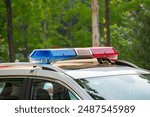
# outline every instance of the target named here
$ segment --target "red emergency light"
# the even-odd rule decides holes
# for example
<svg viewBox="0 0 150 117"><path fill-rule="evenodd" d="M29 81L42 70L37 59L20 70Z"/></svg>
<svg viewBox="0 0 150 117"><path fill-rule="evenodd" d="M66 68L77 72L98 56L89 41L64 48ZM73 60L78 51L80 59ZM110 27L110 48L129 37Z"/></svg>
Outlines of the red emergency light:
<svg viewBox="0 0 150 117"><path fill-rule="evenodd" d="M116 61L118 57L118 52L112 47L92 47L94 48L90 48L91 52L92 52L93 58L100 58L109 59L111 61Z"/></svg>

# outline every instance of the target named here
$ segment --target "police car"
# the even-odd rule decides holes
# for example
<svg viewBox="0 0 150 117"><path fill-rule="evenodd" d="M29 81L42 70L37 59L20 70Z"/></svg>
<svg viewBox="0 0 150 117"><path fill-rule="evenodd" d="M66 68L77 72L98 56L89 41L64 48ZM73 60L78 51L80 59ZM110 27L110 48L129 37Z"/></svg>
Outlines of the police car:
<svg viewBox="0 0 150 117"><path fill-rule="evenodd" d="M54 49L37 49L32 52L29 57L30 62L25 63L21 62L11 63L0 63L0 100L8 100L6 99L15 100L62 100L123 100L150 100L150 71L142 69L131 63L123 61L118 60L118 54L116 50L112 47L92 47L90 48L76 48Z"/></svg>

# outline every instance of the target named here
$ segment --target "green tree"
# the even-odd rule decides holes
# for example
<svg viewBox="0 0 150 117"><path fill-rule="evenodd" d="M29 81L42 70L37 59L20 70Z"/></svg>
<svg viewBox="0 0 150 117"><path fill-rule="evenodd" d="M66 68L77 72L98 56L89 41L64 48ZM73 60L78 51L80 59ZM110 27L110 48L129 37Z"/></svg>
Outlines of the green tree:
<svg viewBox="0 0 150 117"><path fill-rule="evenodd" d="M105 0L105 22L106 36L106 44L104 45L109 46L110 46L110 22L109 9L110 0Z"/></svg>
<svg viewBox="0 0 150 117"><path fill-rule="evenodd" d="M91 16L92 16L91 0L28 0L24 1L18 0L14 0L11 2L13 15L12 14L13 33L13 37L15 49L15 57L21 61L27 61L29 53L36 48L42 48L65 47L83 47L92 46L92 20ZM119 53L119 58L129 60L138 64L141 66L148 68L148 55L146 49L149 50L149 34L148 36L149 28L148 30L149 25L148 22L149 20L147 15L149 11L150 1L148 0L110 0L106 5L105 2L109 0L100 0L99 3L99 18L98 18L100 37L99 41L102 46L107 42L106 33L105 22L108 17L106 19L106 12L105 8L108 8L108 4L109 2L109 18L110 35L111 39L110 41L110 45L115 47ZM7 35L7 18L5 2L1 0L0 3L0 61L8 61L9 59ZM138 53L143 53L138 55L134 53L134 51ZM138 50L140 47L144 47L142 49Z"/></svg>
<svg viewBox="0 0 150 117"><path fill-rule="evenodd" d="M100 42L99 41L100 37L99 30L99 20L98 22L99 16L99 4L98 0L92 0L91 7L92 5L92 45L95 46L100 46Z"/></svg>
<svg viewBox="0 0 150 117"><path fill-rule="evenodd" d="M7 36L8 40L9 52L9 56L10 62L14 62L15 60L15 52L14 47L13 32L12 17L12 13L11 0L5 0L6 9L7 13Z"/></svg>
<svg viewBox="0 0 150 117"><path fill-rule="evenodd" d="M139 4L139 6L135 11L130 14L129 18L130 20L129 25L132 30L132 32L130 32L130 36L132 40L132 44L131 51L132 61L140 66L145 68L150 69L150 62L149 64L150 58L150 45L149 47L150 43L150 27L149 29L150 25L150 10L149 5L141 4Z"/></svg>
<svg viewBox="0 0 150 117"><path fill-rule="evenodd" d="M7 30L6 19L6 10L4 1L0 1L0 62L3 62L4 60L7 61L9 60L8 55L9 55L8 50L8 46L6 38L7 37L7 33L6 28Z"/></svg>

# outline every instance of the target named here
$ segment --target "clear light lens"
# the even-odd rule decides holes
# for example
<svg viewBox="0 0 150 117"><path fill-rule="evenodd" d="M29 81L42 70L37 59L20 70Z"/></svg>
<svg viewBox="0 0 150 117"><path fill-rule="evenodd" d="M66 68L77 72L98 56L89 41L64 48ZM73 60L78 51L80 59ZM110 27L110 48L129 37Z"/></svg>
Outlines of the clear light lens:
<svg viewBox="0 0 150 117"><path fill-rule="evenodd" d="M77 58L92 58L93 57L92 53L89 48L76 48L74 49L77 55Z"/></svg>

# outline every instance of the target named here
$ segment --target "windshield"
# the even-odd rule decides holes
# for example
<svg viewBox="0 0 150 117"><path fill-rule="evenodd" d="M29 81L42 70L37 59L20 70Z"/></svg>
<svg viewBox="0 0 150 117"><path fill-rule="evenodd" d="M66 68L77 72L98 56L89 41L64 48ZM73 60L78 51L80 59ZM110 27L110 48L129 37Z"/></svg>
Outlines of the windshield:
<svg viewBox="0 0 150 117"><path fill-rule="evenodd" d="M144 75L124 75L116 76L98 77L90 78L78 79L77 81L86 91L93 99L98 100L106 100L104 99L111 100L150 100L150 74L146 74Z"/></svg>

